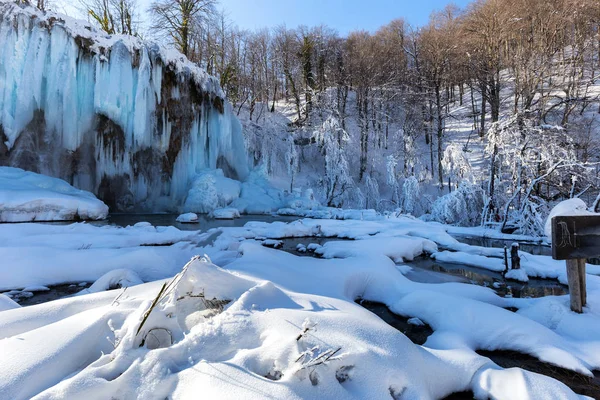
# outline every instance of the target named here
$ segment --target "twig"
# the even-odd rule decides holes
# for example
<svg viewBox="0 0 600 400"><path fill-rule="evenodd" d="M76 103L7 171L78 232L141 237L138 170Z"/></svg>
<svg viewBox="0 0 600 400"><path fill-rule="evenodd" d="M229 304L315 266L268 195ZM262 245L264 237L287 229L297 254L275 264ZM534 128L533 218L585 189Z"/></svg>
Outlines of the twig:
<svg viewBox="0 0 600 400"><path fill-rule="evenodd" d="M136 338L139 333L149 316L151 312L160 300L162 295L165 290L166 286L167 288L167 283L165 282L161 288L157 296L156 296L148 310L145 312L142 320L136 332Z"/></svg>

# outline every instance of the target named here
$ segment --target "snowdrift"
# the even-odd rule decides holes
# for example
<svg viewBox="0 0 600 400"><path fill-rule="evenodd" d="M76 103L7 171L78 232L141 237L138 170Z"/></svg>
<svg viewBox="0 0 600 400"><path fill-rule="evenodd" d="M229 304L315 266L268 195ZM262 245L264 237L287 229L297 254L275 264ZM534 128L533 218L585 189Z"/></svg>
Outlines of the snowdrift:
<svg viewBox="0 0 600 400"><path fill-rule="evenodd" d="M74 220L78 219L87 220L97 220L106 218L108 214L108 207L101 201L96 198L92 193L74 188L63 180L57 179L11 167L0 167L0 222L58 221Z"/></svg>

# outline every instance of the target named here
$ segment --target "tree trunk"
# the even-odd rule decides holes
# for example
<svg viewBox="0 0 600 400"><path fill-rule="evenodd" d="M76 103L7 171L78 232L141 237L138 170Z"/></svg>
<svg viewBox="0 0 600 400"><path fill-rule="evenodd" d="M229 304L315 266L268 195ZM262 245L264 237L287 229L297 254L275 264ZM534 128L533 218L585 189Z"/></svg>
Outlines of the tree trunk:
<svg viewBox="0 0 600 400"><path fill-rule="evenodd" d="M438 176L438 180L440 189L443 189L444 184L443 177L443 164L442 166L443 153L442 149L443 145L442 141L443 137L443 123L442 110L441 99L440 86L436 84L435 93L436 97L437 119L437 144Z"/></svg>

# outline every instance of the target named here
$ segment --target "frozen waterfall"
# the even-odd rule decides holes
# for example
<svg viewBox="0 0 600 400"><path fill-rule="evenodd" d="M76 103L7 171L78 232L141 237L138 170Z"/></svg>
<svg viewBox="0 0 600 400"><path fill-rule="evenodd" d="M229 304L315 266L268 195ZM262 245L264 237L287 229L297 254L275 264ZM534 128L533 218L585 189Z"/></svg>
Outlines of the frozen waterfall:
<svg viewBox="0 0 600 400"><path fill-rule="evenodd" d="M207 169L221 168L229 178L244 179L248 174L246 152L240 125L216 80L176 52L131 37L101 33L81 22L54 13L43 13L31 7L0 0L0 165L12 166L64 179L76 187L95 193L115 210L173 210L184 203L190 182L197 173Z"/></svg>

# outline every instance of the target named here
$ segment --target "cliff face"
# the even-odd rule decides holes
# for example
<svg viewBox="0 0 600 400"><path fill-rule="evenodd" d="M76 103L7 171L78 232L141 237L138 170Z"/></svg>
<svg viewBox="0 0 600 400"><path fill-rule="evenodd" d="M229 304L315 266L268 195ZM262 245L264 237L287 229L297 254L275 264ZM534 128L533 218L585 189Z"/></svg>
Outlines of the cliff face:
<svg viewBox="0 0 600 400"><path fill-rule="evenodd" d="M245 148L240 124L226 101L217 81L176 52L167 50L156 44L125 36L107 36L80 22L57 14L42 13L32 8L0 0L0 165L12 166L64 179L75 187L93 192L115 211L143 211L176 210L185 200L190 180L201 170L221 168L230 179L244 179L248 173Z"/></svg>

